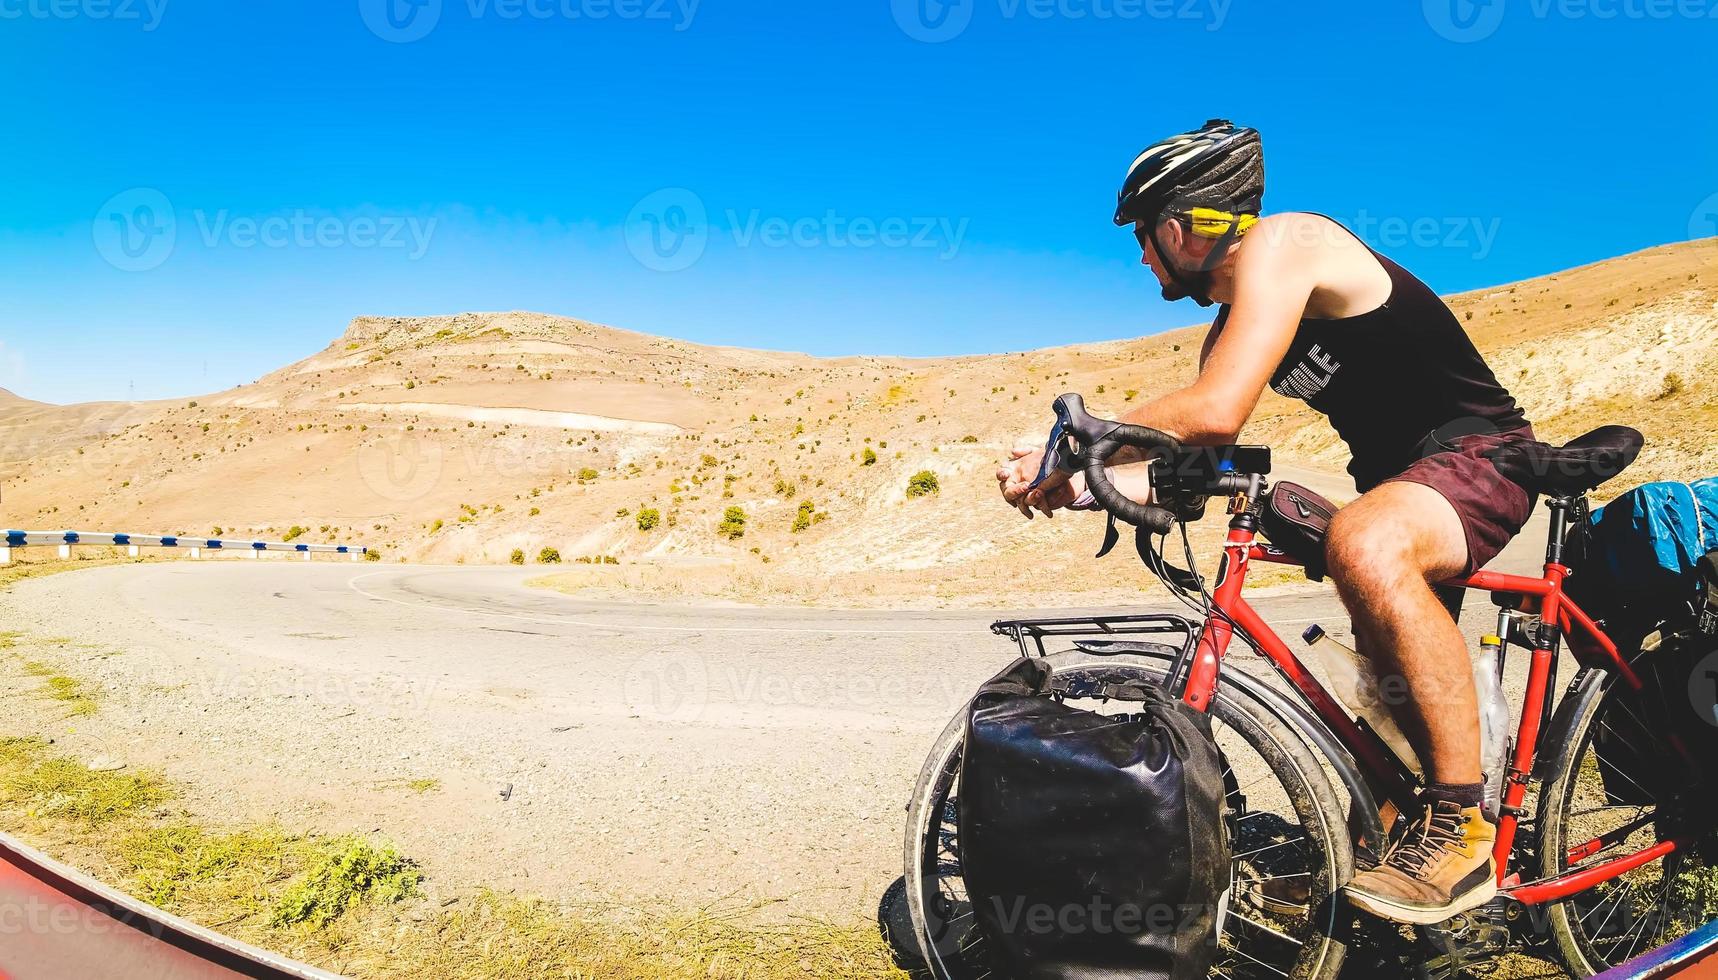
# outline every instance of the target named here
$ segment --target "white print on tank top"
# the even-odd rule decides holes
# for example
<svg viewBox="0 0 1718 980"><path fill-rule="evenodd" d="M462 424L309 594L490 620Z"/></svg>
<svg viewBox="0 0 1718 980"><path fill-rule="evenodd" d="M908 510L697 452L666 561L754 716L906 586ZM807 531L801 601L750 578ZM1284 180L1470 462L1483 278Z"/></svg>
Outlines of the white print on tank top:
<svg viewBox="0 0 1718 980"><path fill-rule="evenodd" d="M1286 397L1309 400L1321 392L1330 384L1341 364L1315 344L1309 349L1305 358L1281 379L1272 383L1273 390Z"/></svg>

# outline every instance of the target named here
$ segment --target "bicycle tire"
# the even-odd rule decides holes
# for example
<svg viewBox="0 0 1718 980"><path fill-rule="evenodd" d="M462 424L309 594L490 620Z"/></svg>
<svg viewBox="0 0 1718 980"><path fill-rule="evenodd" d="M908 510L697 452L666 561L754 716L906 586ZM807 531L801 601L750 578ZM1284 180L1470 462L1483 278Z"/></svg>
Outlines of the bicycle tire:
<svg viewBox="0 0 1718 980"><path fill-rule="evenodd" d="M1289 974L1295 980L1332 980L1341 971L1354 914L1336 892L1352 876L1354 852L1347 826L1347 813L1319 761L1292 724L1277 717L1267 704L1242 692L1220 687L1211 707L1214 720L1234 731L1263 759L1294 808L1319 863L1309 874L1314 878L1308 905L1316 909L1318 937L1296 960ZM965 709L943 729L927 758L909 803L903 858L909 911L919 952L931 975L939 980L966 980L983 972L960 958L963 939L934 907L940 899L940 865L927 872L927 863L937 861L940 843L932 840L944 825L949 792L958 771L958 748L964 736ZM1160 682L1177 651L1166 646L1153 655L1126 653L1102 655L1073 650L1050 655L1046 661L1059 674L1088 670L1126 668Z"/></svg>
<svg viewBox="0 0 1718 980"><path fill-rule="evenodd" d="M1586 695L1559 749L1555 765L1540 794L1541 826L1537 845L1539 874L1545 878L1568 870L1567 849L1570 843L1588 840L1596 833L1593 826L1571 826L1584 813L1576 808L1576 793L1591 797L1594 785L1605 786L1602 766L1608 765L1593 743L1602 723L1639 739L1655 729L1630 713L1613 678L1604 676L1597 692L1575 690L1570 696ZM1644 930L1640 941L1608 955L1596 933L1603 933L1614 918L1613 908L1595 928L1587 926L1617 889L1603 893L1605 883L1547 907L1547 925L1555 955L1572 977L1592 977L1676 937L1656 932L1648 942ZM1669 793L1654 796L1651 823L1640 828L1640 839L1627 838L1626 848L1643 846L1656 837L1661 818L1687 832L1688 819ZM1681 857L1673 855L1629 874L1658 873L1661 880L1681 869ZM1614 798L1606 789L1599 809L1645 809L1639 804L1612 804ZM1652 915L1663 916L1661 909L1644 916L1631 908L1624 918L1647 923ZM1714 819L1707 816L1701 829L1709 837L1713 831ZM1590 766L1585 758L1590 749L1594 755ZM1600 902L1582 911L1582 903ZM1674 755L1667 746L1662 750L1666 757ZM1636 784L1641 794L1652 792ZM1615 904L1620 909L1625 900L1619 898ZM1668 802L1668 813L1659 811Z"/></svg>

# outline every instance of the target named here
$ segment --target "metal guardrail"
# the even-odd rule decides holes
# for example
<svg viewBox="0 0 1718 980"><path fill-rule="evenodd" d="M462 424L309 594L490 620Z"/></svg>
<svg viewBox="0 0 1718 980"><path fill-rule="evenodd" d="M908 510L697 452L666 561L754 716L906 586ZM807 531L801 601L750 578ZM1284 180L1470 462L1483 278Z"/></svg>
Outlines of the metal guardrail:
<svg viewBox="0 0 1718 980"><path fill-rule="evenodd" d="M257 559L265 552L301 553L306 561L318 553L350 555L353 561L362 560L368 553L368 547L250 540L242 541L199 536L134 534L110 532L5 530L0 546L0 566L10 563L14 549L39 546L58 546L60 558L70 558L73 546L95 546L126 547L131 557L138 557L141 548L184 549L194 558L201 558L205 552L242 551Z"/></svg>

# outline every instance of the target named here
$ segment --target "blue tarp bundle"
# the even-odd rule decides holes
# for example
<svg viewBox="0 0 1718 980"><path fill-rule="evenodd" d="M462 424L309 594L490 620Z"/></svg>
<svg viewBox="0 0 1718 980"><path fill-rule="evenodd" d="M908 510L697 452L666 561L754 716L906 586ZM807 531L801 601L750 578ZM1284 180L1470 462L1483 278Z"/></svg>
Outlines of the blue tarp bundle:
<svg viewBox="0 0 1718 980"><path fill-rule="evenodd" d="M1588 571L1608 580L1606 584L1624 601L1642 598L1681 598L1693 585L1695 565L1705 553L1718 547L1718 476L1689 483L1662 482L1645 484L1624 494L1593 514L1590 558L1598 561Z"/></svg>

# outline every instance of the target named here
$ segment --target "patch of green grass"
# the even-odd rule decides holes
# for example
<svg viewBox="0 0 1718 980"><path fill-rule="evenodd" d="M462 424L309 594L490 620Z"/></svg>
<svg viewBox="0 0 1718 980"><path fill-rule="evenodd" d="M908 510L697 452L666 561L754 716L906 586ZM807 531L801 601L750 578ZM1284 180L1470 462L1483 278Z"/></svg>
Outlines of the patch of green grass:
<svg viewBox="0 0 1718 980"><path fill-rule="evenodd" d="M687 911L568 907L485 891L443 913L435 920L434 941L399 944L387 966L403 975L451 978L536 977L665 978L669 980L815 978L822 980L906 980L908 975L894 966L874 925L845 926L801 919L774 925L756 922L761 906L730 903Z"/></svg>
<svg viewBox="0 0 1718 980"><path fill-rule="evenodd" d="M439 789L441 784L439 779L433 778L418 778L409 780L406 784L407 788L420 795Z"/></svg>
<svg viewBox="0 0 1718 980"><path fill-rule="evenodd" d="M277 926L305 923L317 928L324 927L338 918L353 904L363 901L391 904L415 895L423 877L415 863L401 856L390 846L377 847L359 837L334 838L322 860L282 895L274 907L270 923Z"/></svg>
<svg viewBox="0 0 1718 980"><path fill-rule="evenodd" d="M97 826L144 812L171 798L171 791L159 777L151 773L95 772L80 762L64 758L44 758L46 743L34 738L0 738L0 806L21 810L35 818L61 818L86 826Z"/></svg>
<svg viewBox="0 0 1718 980"><path fill-rule="evenodd" d="M120 838L116 856L129 873L131 893L161 908L177 913L212 907L223 920L267 911L266 885L287 880L294 866L304 864L303 842L273 827L243 829L227 833L214 833L188 823L180 822L137 830Z"/></svg>
<svg viewBox="0 0 1718 980"><path fill-rule="evenodd" d="M67 705L71 717L86 717L95 713L97 709L96 700L85 690L81 681L68 676L55 674L46 677L46 684L43 690L44 696Z"/></svg>

